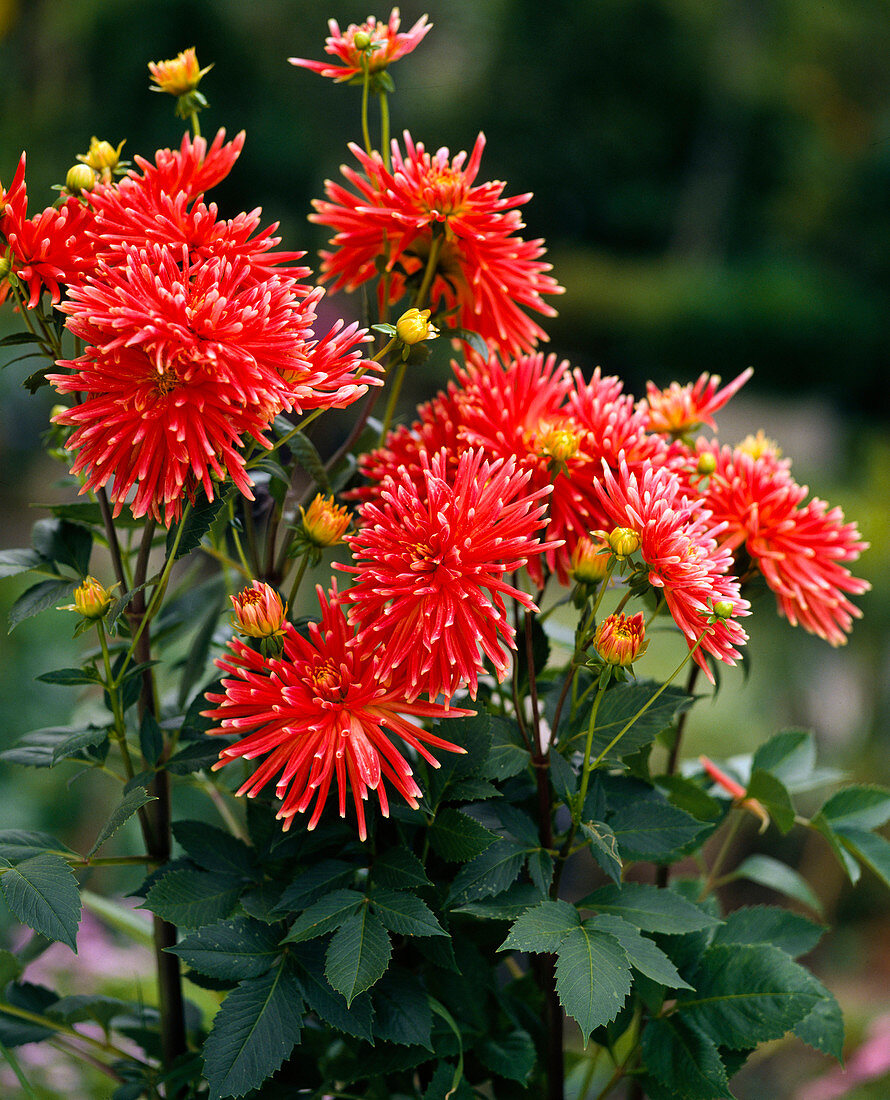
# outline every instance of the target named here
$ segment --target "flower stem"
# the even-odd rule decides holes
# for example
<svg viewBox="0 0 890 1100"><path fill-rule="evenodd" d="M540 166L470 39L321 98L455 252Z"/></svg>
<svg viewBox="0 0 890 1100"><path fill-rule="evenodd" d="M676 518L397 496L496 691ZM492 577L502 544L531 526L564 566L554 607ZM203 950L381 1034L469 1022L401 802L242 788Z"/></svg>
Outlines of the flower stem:
<svg viewBox="0 0 890 1100"><path fill-rule="evenodd" d="M415 308L422 309L426 304L431 287L437 268L439 256L444 242L444 234L434 234L431 241L430 249L422 282L416 294L413 304Z"/></svg>
<svg viewBox="0 0 890 1100"><path fill-rule="evenodd" d="M385 168L389 172L391 168L390 129L390 119L387 95L383 90L379 92L381 123L381 149Z"/></svg>
<svg viewBox="0 0 890 1100"><path fill-rule="evenodd" d="M389 395L380 432L378 446L382 446L389 431L405 375L407 366L407 361L400 361L396 373Z"/></svg>
<svg viewBox="0 0 890 1100"><path fill-rule="evenodd" d="M361 120L363 139L366 153L372 156L373 148L371 143L368 119L368 111L370 80L370 74L369 61L366 53L362 52L362 59L363 80L362 93Z"/></svg>
<svg viewBox="0 0 890 1100"><path fill-rule="evenodd" d="M288 597L287 604L289 608L293 609L294 603L297 593L306 571L308 564L308 554L304 554L301 562L298 568Z"/></svg>

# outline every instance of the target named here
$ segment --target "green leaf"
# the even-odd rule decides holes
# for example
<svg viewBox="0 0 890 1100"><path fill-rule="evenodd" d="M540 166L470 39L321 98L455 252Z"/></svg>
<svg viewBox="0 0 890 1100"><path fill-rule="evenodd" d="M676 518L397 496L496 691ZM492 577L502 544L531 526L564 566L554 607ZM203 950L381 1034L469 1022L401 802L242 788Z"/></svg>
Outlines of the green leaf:
<svg viewBox="0 0 890 1100"><path fill-rule="evenodd" d="M28 589L16 600L9 612L9 634L23 621L51 608L55 608L60 602L71 599L75 585L73 581L63 579L42 581Z"/></svg>
<svg viewBox="0 0 890 1100"><path fill-rule="evenodd" d="M9 984L3 992L3 998L0 1002L0 1040L7 1048L51 1038L56 1032L39 1024L30 1022L2 1011L3 1002L43 1016L48 1008L59 999L56 993L42 986L26 982Z"/></svg>
<svg viewBox="0 0 890 1100"><path fill-rule="evenodd" d="M668 956L649 939L641 934L637 928L622 918L613 914L599 914L585 922L588 926L613 936L625 951L632 966L651 980L672 989L691 988L680 976L675 966Z"/></svg>
<svg viewBox="0 0 890 1100"><path fill-rule="evenodd" d="M107 1029L113 1019L139 1011L139 1006L120 999L102 995L70 995L55 1001L47 1010L46 1015L69 1025L80 1022L92 1021Z"/></svg>
<svg viewBox="0 0 890 1100"><path fill-rule="evenodd" d="M527 868L529 876L535 886L542 895L548 895L555 871L555 861L550 852L542 848L538 848L528 853Z"/></svg>
<svg viewBox="0 0 890 1100"><path fill-rule="evenodd" d="M146 763L152 766L156 764L163 750L163 733L155 717L150 711L146 710L140 723L139 734L140 748Z"/></svg>
<svg viewBox="0 0 890 1100"><path fill-rule="evenodd" d="M342 995L332 989L324 974L323 958L316 944L294 945L288 950L299 966L300 982L307 1005L323 1022L346 1034L371 1042L373 1010L370 994L362 994L355 998L349 1007Z"/></svg>
<svg viewBox="0 0 890 1100"><path fill-rule="evenodd" d="M517 882L507 890L493 898L470 902L455 907L455 911L488 920L515 920L527 909L541 902L543 896L532 883Z"/></svg>
<svg viewBox="0 0 890 1100"><path fill-rule="evenodd" d="M496 781L502 781L520 773L530 766L531 760L530 754L519 742L518 727L510 721L493 716L490 723L491 737L491 746L489 755L482 768L482 775Z"/></svg>
<svg viewBox="0 0 890 1100"><path fill-rule="evenodd" d="M526 849L512 840L504 837L490 846L472 861L464 865L455 877L448 898L448 907L453 908L471 901L502 893L515 881L525 860Z"/></svg>
<svg viewBox="0 0 890 1100"><path fill-rule="evenodd" d="M768 772L788 787L808 778L813 771L816 763L816 749L812 736L809 732L800 730L791 730L779 733L760 746L754 753L751 764L752 773L758 769Z"/></svg>
<svg viewBox="0 0 890 1100"><path fill-rule="evenodd" d="M767 771L757 768L752 774L747 789L747 795L760 801L767 810L772 819L783 834L787 834L795 822L795 812L788 791L782 782Z"/></svg>
<svg viewBox="0 0 890 1100"><path fill-rule="evenodd" d="M425 902L414 895L404 892L388 890L380 890L370 896L371 907L384 925L391 931L402 935L426 937L448 935Z"/></svg>
<svg viewBox="0 0 890 1100"><path fill-rule="evenodd" d="M183 937L177 945L166 950L177 955L190 967L204 974L221 979L240 980L258 977L270 968L281 951L276 933L266 925L252 919L238 918L201 928Z"/></svg>
<svg viewBox="0 0 890 1100"><path fill-rule="evenodd" d="M536 1062L536 1050L531 1036L525 1030L516 1030L505 1036L492 1037L484 1040L475 1047L475 1052L483 1064L499 1076L525 1084L528 1080Z"/></svg>
<svg viewBox="0 0 890 1100"><path fill-rule="evenodd" d="M43 558L74 569L80 577L85 577L88 573L93 540L91 532L86 527L56 518L41 519L32 528L32 542L35 549Z"/></svg>
<svg viewBox="0 0 890 1100"><path fill-rule="evenodd" d="M684 811L668 803L645 802L623 808L613 815L609 823L613 831L623 858L632 861L643 860L655 862L671 862L697 845L705 834L712 831L713 825L700 823Z"/></svg>
<svg viewBox="0 0 890 1100"><path fill-rule="evenodd" d="M10 982L15 981L20 975L23 968L23 963L11 952L4 949L0 949L0 991Z"/></svg>
<svg viewBox="0 0 890 1100"><path fill-rule="evenodd" d="M806 954L814 948L825 932L825 928L796 913L780 907L762 905L740 908L726 916L724 924L716 930L712 941L715 945L738 944L773 944L794 958Z"/></svg>
<svg viewBox="0 0 890 1100"><path fill-rule="evenodd" d="M836 833L820 811L811 819L810 826L822 835L827 842L833 854L845 871L851 883L855 885L861 876L861 868L857 861L847 850L842 843L840 835Z"/></svg>
<svg viewBox="0 0 890 1100"><path fill-rule="evenodd" d="M137 586L119 595L111 605L104 621L106 631L110 634L114 634L116 630L118 621L135 596L158 582L160 575L156 575Z"/></svg>
<svg viewBox="0 0 890 1100"><path fill-rule="evenodd" d="M376 885L401 890L409 889L416 890L428 887L431 883L420 860L406 847L391 848L381 856L375 859L371 869L371 878Z"/></svg>
<svg viewBox="0 0 890 1100"><path fill-rule="evenodd" d="M107 840L111 838L124 823L143 806L156 799L156 796L149 794L145 788L138 786L128 792L114 810L108 820L103 827L88 854L88 858L92 857L102 846Z"/></svg>
<svg viewBox="0 0 890 1100"><path fill-rule="evenodd" d="M626 883L620 886L610 885L601 888L577 903L579 908L592 909L602 913L612 913L622 917L636 927L644 931L674 934L682 934L712 928L722 922L671 890L666 890L644 884Z"/></svg>
<svg viewBox="0 0 890 1100"><path fill-rule="evenodd" d="M384 973L390 961L392 949L389 937L380 921L370 910L368 906L363 906L360 910L349 917L331 939L326 956L325 975L333 988L344 995L349 1006L356 996L373 986Z"/></svg>
<svg viewBox="0 0 890 1100"><path fill-rule="evenodd" d="M288 445L298 463L312 478L319 489L327 495L330 495L332 491L324 463L314 444L303 432L297 432L288 441Z"/></svg>
<svg viewBox="0 0 890 1100"><path fill-rule="evenodd" d="M226 503L224 495L217 495L211 503L202 490L195 503L179 526L172 526L167 534L166 553L169 558L175 541L177 531L181 526L182 534L173 560L178 560L199 547L202 539Z"/></svg>
<svg viewBox="0 0 890 1100"><path fill-rule="evenodd" d="M838 830L842 843L858 860L880 878L886 885L890 886L890 842L876 834L860 829L846 827L842 830Z"/></svg>
<svg viewBox="0 0 890 1100"><path fill-rule="evenodd" d="M147 909L173 924L191 928L215 923L228 917L237 901L243 886L242 880L229 875L188 868L176 868L164 874L150 887L141 908Z"/></svg>
<svg viewBox="0 0 890 1100"><path fill-rule="evenodd" d="M780 1037L806 1018L820 998L808 972L777 948L769 945L733 945L710 946L704 953L694 978L696 989L690 993L681 992L676 1006L685 1019L701 1028L717 1045L737 1050Z"/></svg>
<svg viewBox="0 0 890 1100"><path fill-rule="evenodd" d="M556 968L556 988L560 1001L568 1014L578 1022L585 1044L594 1029L615 1019L631 989L631 974L627 953L612 936L599 931L586 922L570 931L559 947Z"/></svg>
<svg viewBox="0 0 890 1100"><path fill-rule="evenodd" d="M620 883L623 865L618 850L617 840L610 826L602 822L590 822L581 822L581 832L590 842L590 851L596 861L615 883Z"/></svg>
<svg viewBox="0 0 890 1100"><path fill-rule="evenodd" d="M694 781L679 775L659 775L656 781L660 788L664 789L671 804L685 811L701 821L713 821L720 817L724 808L719 800L710 796Z"/></svg>
<svg viewBox="0 0 890 1100"><path fill-rule="evenodd" d="M52 835L37 831L13 830L0 831L0 856L14 864L49 850L57 853L69 853L74 854L69 848Z"/></svg>
<svg viewBox="0 0 890 1100"><path fill-rule="evenodd" d="M793 1028L794 1033L805 1043L842 1063L845 1032L843 1013L834 995L811 974L811 981L819 990L820 996L810 1013Z"/></svg>
<svg viewBox="0 0 890 1100"><path fill-rule="evenodd" d="M514 950L524 952L555 953L566 936L574 929L580 927L581 921L577 909L566 901L546 899L537 906L529 909L515 920L507 937L497 950Z"/></svg>
<svg viewBox="0 0 890 1100"><path fill-rule="evenodd" d="M881 787L869 785L853 785L838 791L827 800L820 811L834 830L842 831L849 827L867 830L873 830L887 823L890 818L890 791Z"/></svg>
<svg viewBox="0 0 890 1100"><path fill-rule="evenodd" d="M256 876L258 869L255 851L241 840L223 830L204 822L189 820L181 820L173 824L173 835L191 860L208 871L215 871L252 878Z"/></svg>
<svg viewBox="0 0 890 1100"><path fill-rule="evenodd" d="M554 789L560 800L569 805L578 790L578 777L572 764L556 749L552 749L549 754L550 772L550 778Z"/></svg>
<svg viewBox="0 0 890 1100"><path fill-rule="evenodd" d="M746 858L732 873L732 878L741 878L756 882L794 899L809 907L817 913L821 913L821 904L804 878L796 871L770 856L756 854Z"/></svg>
<svg viewBox="0 0 890 1100"><path fill-rule="evenodd" d="M446 807L438 812L428 834L431 845L438 855L449 862L466 862L478 855L498 839L497 834L493 833L467 814L451 807Z"/></svg>
<svg viewBox="0 0 890 1100"><path fill-rule="evenodd" d="M391 968L375 986L372 995L375 1012L374 1033L376 1039L401 1045L420 1045L431 1051L432 1013L427 995L418 978L408 971L398 968Z"/></svg>
<svg viewBox="0 0 890 1100"><path fill-rule="evenodd" d="M220 751L231 742L221 741L214 737L206 737L188 742L171 757L165 765L165 770L176 775L187 775L197 771L210 769L218 760Z"/></svg>
<svg viewBox="0 0 890 1100"><path fill-rule="evenodd" d="M468 777L456 781L448 786L446 797L448 802L477 802L504 797L495 785L488 780L474 777Z"/></svg>
<svg viewBox="0 0 890 1100"><path fill-rule="evenodd" d="M276 910L282 913L299 911L308 907L312 902L336 889L352 879L355 873L353 865L339 860L323 860L305 869L301 870L283 893Z"/></svg>
<svg viewBox="0 0 890 1100"><path fill-rule="evenodd" d="M86 750L103 746L108 740L108 730L103 727L90 727L84 730L79 731L60 741L53 748L52 752L51 767L63 760L77 755L82 759L91 755L100 759L104 758L105 752L100 752L93 754L87 754Z"/></svg>
<svg viewBox="0 0 890 1100"><path fill-rule="evenodd" d="M716 1045L710 1038L676 1015L649 1020L642 1033L641 1042L644 1064L655 1077L676 1094L683 1096L684 1100L714 1100L718 1098L731 1098L726 1071Z"/></svg>
<svg viewBox="0 0 890 1100"><path fill-rule="evenodd" d="M296 919L282 943L298 943L324 935L339 927L360 908L364 906L366 901L365 895L353 890L342 889L334 891L318 900Z"/></svg>
<svg viewBox="0 0 890 1100"><path fill-rule="evenodd" d="M9 549L0 551L0 578L4 578L14 576L47 566L47 560L32 549L23 548L21 549Z"/></svg>
<svg viewBox="0 0 890 1100"><path fill-rule="evenodd" d="M659 690L663 686L652 681L636 681L617 685L606 692L598 709L593 741L593 756L603 751L625 726ZM677 686L668 686L640 716L608 753L607 759L613 759L631 754L649 743L681 713L689 707L694 699ZM582 707L568 728L572 740L587 732L590 710L590 705Z"/></svg>
<svg viewBox="0 0 890 1100"><path fill-rule="evenodd" d="M64 668L38 675L35 679L44 683L62 686L77 686L102 683L101 678L95 668L89 667L82 668Z"/></svg>
<svg viewBox="0 0 890 1100"><path fill-rule="evenodd" d="M42 853L19 862L15 867L7 868L0 877L0 889L10 909L19 921L51 940L63 942L76 953L76 938L81 910L81 902L76 880L68 863L59 856L48 853Z"/></svg>
<svg viewBox="0 0 890 1100"><path fill-rule="evenodd" d="M83 735L96 727L48 727L42 729L31 731L23 736L17 745L0 753L0 759L15 764L36 767L49 767L53 765L55 753L58 747L75 736ZM78 759L89 759L85 755L78 753Z"/></svg>
<svg viewBox="0 0 890 1100"><path fill-rule="evenodd" d="M209 599L208 605L195 633L182 669L179 685L177 703L180 709L184 707L194 686L203 678L208 661L211 645L221 614L218 599Z"/></svg>
<svg viewBox="0 0 890 1100"><path fill-rule="evenodd" d="M277 1070L300 1039L302 998L300 984L283 960L277 968L264 975L243 982L227 996L214 1020L212 1029L204 1044L205 1075L210 1085L211 1100L220 1100L224 1097L239 1097L258 1087Z"/></svg>

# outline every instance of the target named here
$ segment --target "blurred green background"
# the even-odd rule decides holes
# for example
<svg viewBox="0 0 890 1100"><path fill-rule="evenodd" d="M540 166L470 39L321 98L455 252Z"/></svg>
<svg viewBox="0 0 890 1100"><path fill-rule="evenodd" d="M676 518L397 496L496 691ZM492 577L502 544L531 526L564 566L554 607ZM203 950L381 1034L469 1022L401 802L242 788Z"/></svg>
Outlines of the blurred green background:
<svg viewBox="0 0 890 1100"><path fill-rule="evenodd" d="M890 781L890 691L888 517L890 470L887 304L890 284L890 7L882 0L553 0L545 7L530 0L409 0L401 5L404 29L426 11L436 26L418 50L394 68L393 133L406 129L429 147L470 148L480 128L488 138L480 177L507 180L507 194L536 193L524 212L528 237L546 236L555 274L567 289L550 330L553 348L587 371L599 363L639 396L647 382L692 381L705 369L729 379L751 364L756 376L721 418L721 437L732 443L761 427L794 459L797 478L854 518L873 545L857 570L874 584L849 645L839 652L776 619L771 596L762 598L751 626L750 675L727 671L720 698L697 707L687 749L721 758L748 750L771 733L793 725L814 728L825 759L861 781ZM195 45L201 63L216 66L202 85L212 105L202 116L203 132L248 130L246 149L230 178L212 194L225 215L262 205L265 220L280 220L284 246L315 252L323 238L306 220L311 200L349 157L345 142L358 139L359 92L287 65L287 55L322 58L328 16L345 24L368 16L366 0L0 0L0 180L10 182L21 150L26 148L32 213L46 202L92 134L124 146L127 157L179 142L182 129L168 97L149 94L146 64ZM811 876L835 930L814 963L845 1005L853 1041L873 1016L890 1010L889 895L870 880L850 894L824 848L809 843L799 850L773 832L745 844L795 862ZM52 483L63 472L38 452L52 396L30 397L21 387L28 363L0 373L0 547L27 545L31 502L60 499ZM67 721L70 698L62 688L37 688L33 676L72 661L67 619L49 612L0 637L0 748L32 728ZM49 828L75 843L90 829L89 799L104 796L93 776L69 788L43 773L0 771L0 826ZM776 1045L739 1079L738 1096L792 1096L800 1080L827 1068L799 1044ZM447 355L439 354L414 385L419 400L447 377ZM360 314L361 299L336 298L330 316ZM5 581L0 596L2 615L25 584ZM7 310L0 334L17 327Z"/></svg>

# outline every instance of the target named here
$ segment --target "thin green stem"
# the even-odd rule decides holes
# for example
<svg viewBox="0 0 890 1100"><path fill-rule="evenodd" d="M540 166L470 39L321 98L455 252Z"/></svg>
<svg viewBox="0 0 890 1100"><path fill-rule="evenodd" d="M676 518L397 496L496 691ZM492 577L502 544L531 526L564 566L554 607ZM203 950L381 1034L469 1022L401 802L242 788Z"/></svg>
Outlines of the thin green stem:
<svg viewBox="0 0 890 1100"><path fill-rule="evenodd" d="M391 171L390 128L390 118L387 94L382 90L378 93L380 102L381 128L381 147L384 164L387 171Z"/></svg>
<svg viewBox="0 0 890 1100"><path fill-rule="evenodd" d="M99 857L95 858L83 857L72 857L59 852L66 859L70 866L75 867L123 866L153 864L155 861L149 855L137 856Z"/></svg>
<svg viewBox="0 0 890 1100"><path fill-rule="evenodd" d="M731 808L729 822L721 846L710 868L698 899L699 903L705 899L715 888L719 881L719 873L728 855L739 828L744 818L744 812Z"/></svg>
<svg viewBox="0 0 890 1100"><path fill-rule="evenodd" d="M249 839L241 825L227 804L223 794L207 776L200 774L195 777L194 781L207 795L213 803L220 816L225 823L230 833L237 838L249 843Z"/></svg>
<svg viewBox="0 0 890 1100"><path fill-rule="evenodd" d="M304 554L296 573L287 601L287 606L292 610L294 606L294 602L301 583L306 572L309 559L308 554Z"/></svg>
<svg viewBox="0 0 890 1100"><path fill-rule="evenodd" d="M406 372L408 362L401 360L398 365L393 383L390 390L379 436L378 446L382 446L389 431Z"/></svg>
<svg viewBox="0 0 890 1100"><path fill-rule="evenodd" d="M362 93L361 122L363 138L366 153L371 157L373 150L371 142L368 119L368 112L370 81L370 70L368 57L366 52L362 52L362 59L363 81Z"/></svg>
<svg viewBox="0 0 890 1100"><path fill-rule="evenodd" d="M25 1094L31 1100L38 1100L37 1094L32 1087L26 1077L13 1051L0 1042L0 1054L10 1066Z"/></svg>
<svg viewBox="0 0 890 1100"><path fill-rule="evenodd" d="M597 713L611 676L602 675L593 703L590 714L583 758L581 782L572 810L572 825L565 845L569 846L580 821L589 785L590 774L596 768L596 762L591 762L591 757Z"/></svg>
<svg viewBox="0 0 890 1100"><path fill-rule="evenodd" d="M444 242L444 234L434 234L431 244L423 279L414 299L413 306L419 309L424 309L437 268L439 256Z"/></svg>
<svg viewBox="0 0 890 1100"><path fill-rule="evenodd" d="M46 1016L21 1008L6 1001L0 1000L0 1011L75 1039L94 1049L98 1050L105 1054L113 1054L128 1061L132 1061L147 1067L148 1063L143 1061L130 1052L120 1048L108 1041L102 1042L63 1023Z"/></svg>
<svg viewBox="0 0 890 1100"><path fill-rule="evenodd" d="M112 711L114 718L114 733L121 755L128 782L133 779L135 774L126 739L126 731L120 704L119 684L114 680L106 634L103 623L100 619L97 623L97 629L102 653L105 675L105 681L112 707Z"/></svg>

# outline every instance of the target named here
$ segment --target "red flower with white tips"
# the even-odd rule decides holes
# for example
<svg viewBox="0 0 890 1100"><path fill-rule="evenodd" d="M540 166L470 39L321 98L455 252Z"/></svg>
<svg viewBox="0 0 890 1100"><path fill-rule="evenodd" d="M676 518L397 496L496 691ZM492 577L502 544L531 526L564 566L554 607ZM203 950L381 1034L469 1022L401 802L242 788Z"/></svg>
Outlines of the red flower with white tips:
<svg viewBox="0 0 890 1100"><path fill-rule="evenodd" d="M318 587L322 621L308 625L308 639L285 623L281 658L265 657L235 638L230 643L231 653L216 662L227 678L222 679L223 693L206 695L215 708L203 713L220 724L211 733L241 735L241 740L222 750L215 770L236 759L264 760L236 794L252 797L276 779L276 795L283 800L277 815L287 831L296 813L304 813L316 801L307 828L316 827L333 783L337 788L340 817L345 817L347 787L351 788L361 841L367 837L364 804L370 791L376 792L383 815L388 816L387 782L416 810L421 792L398 742L414 750L433 767L439 766L428 747L461 753L465 750L428 732L411 719L459 717L473 712L409 698L403 674L382 679L375 661L376 639L355 635L344 615L336 588L326 597Z"/></svg>

